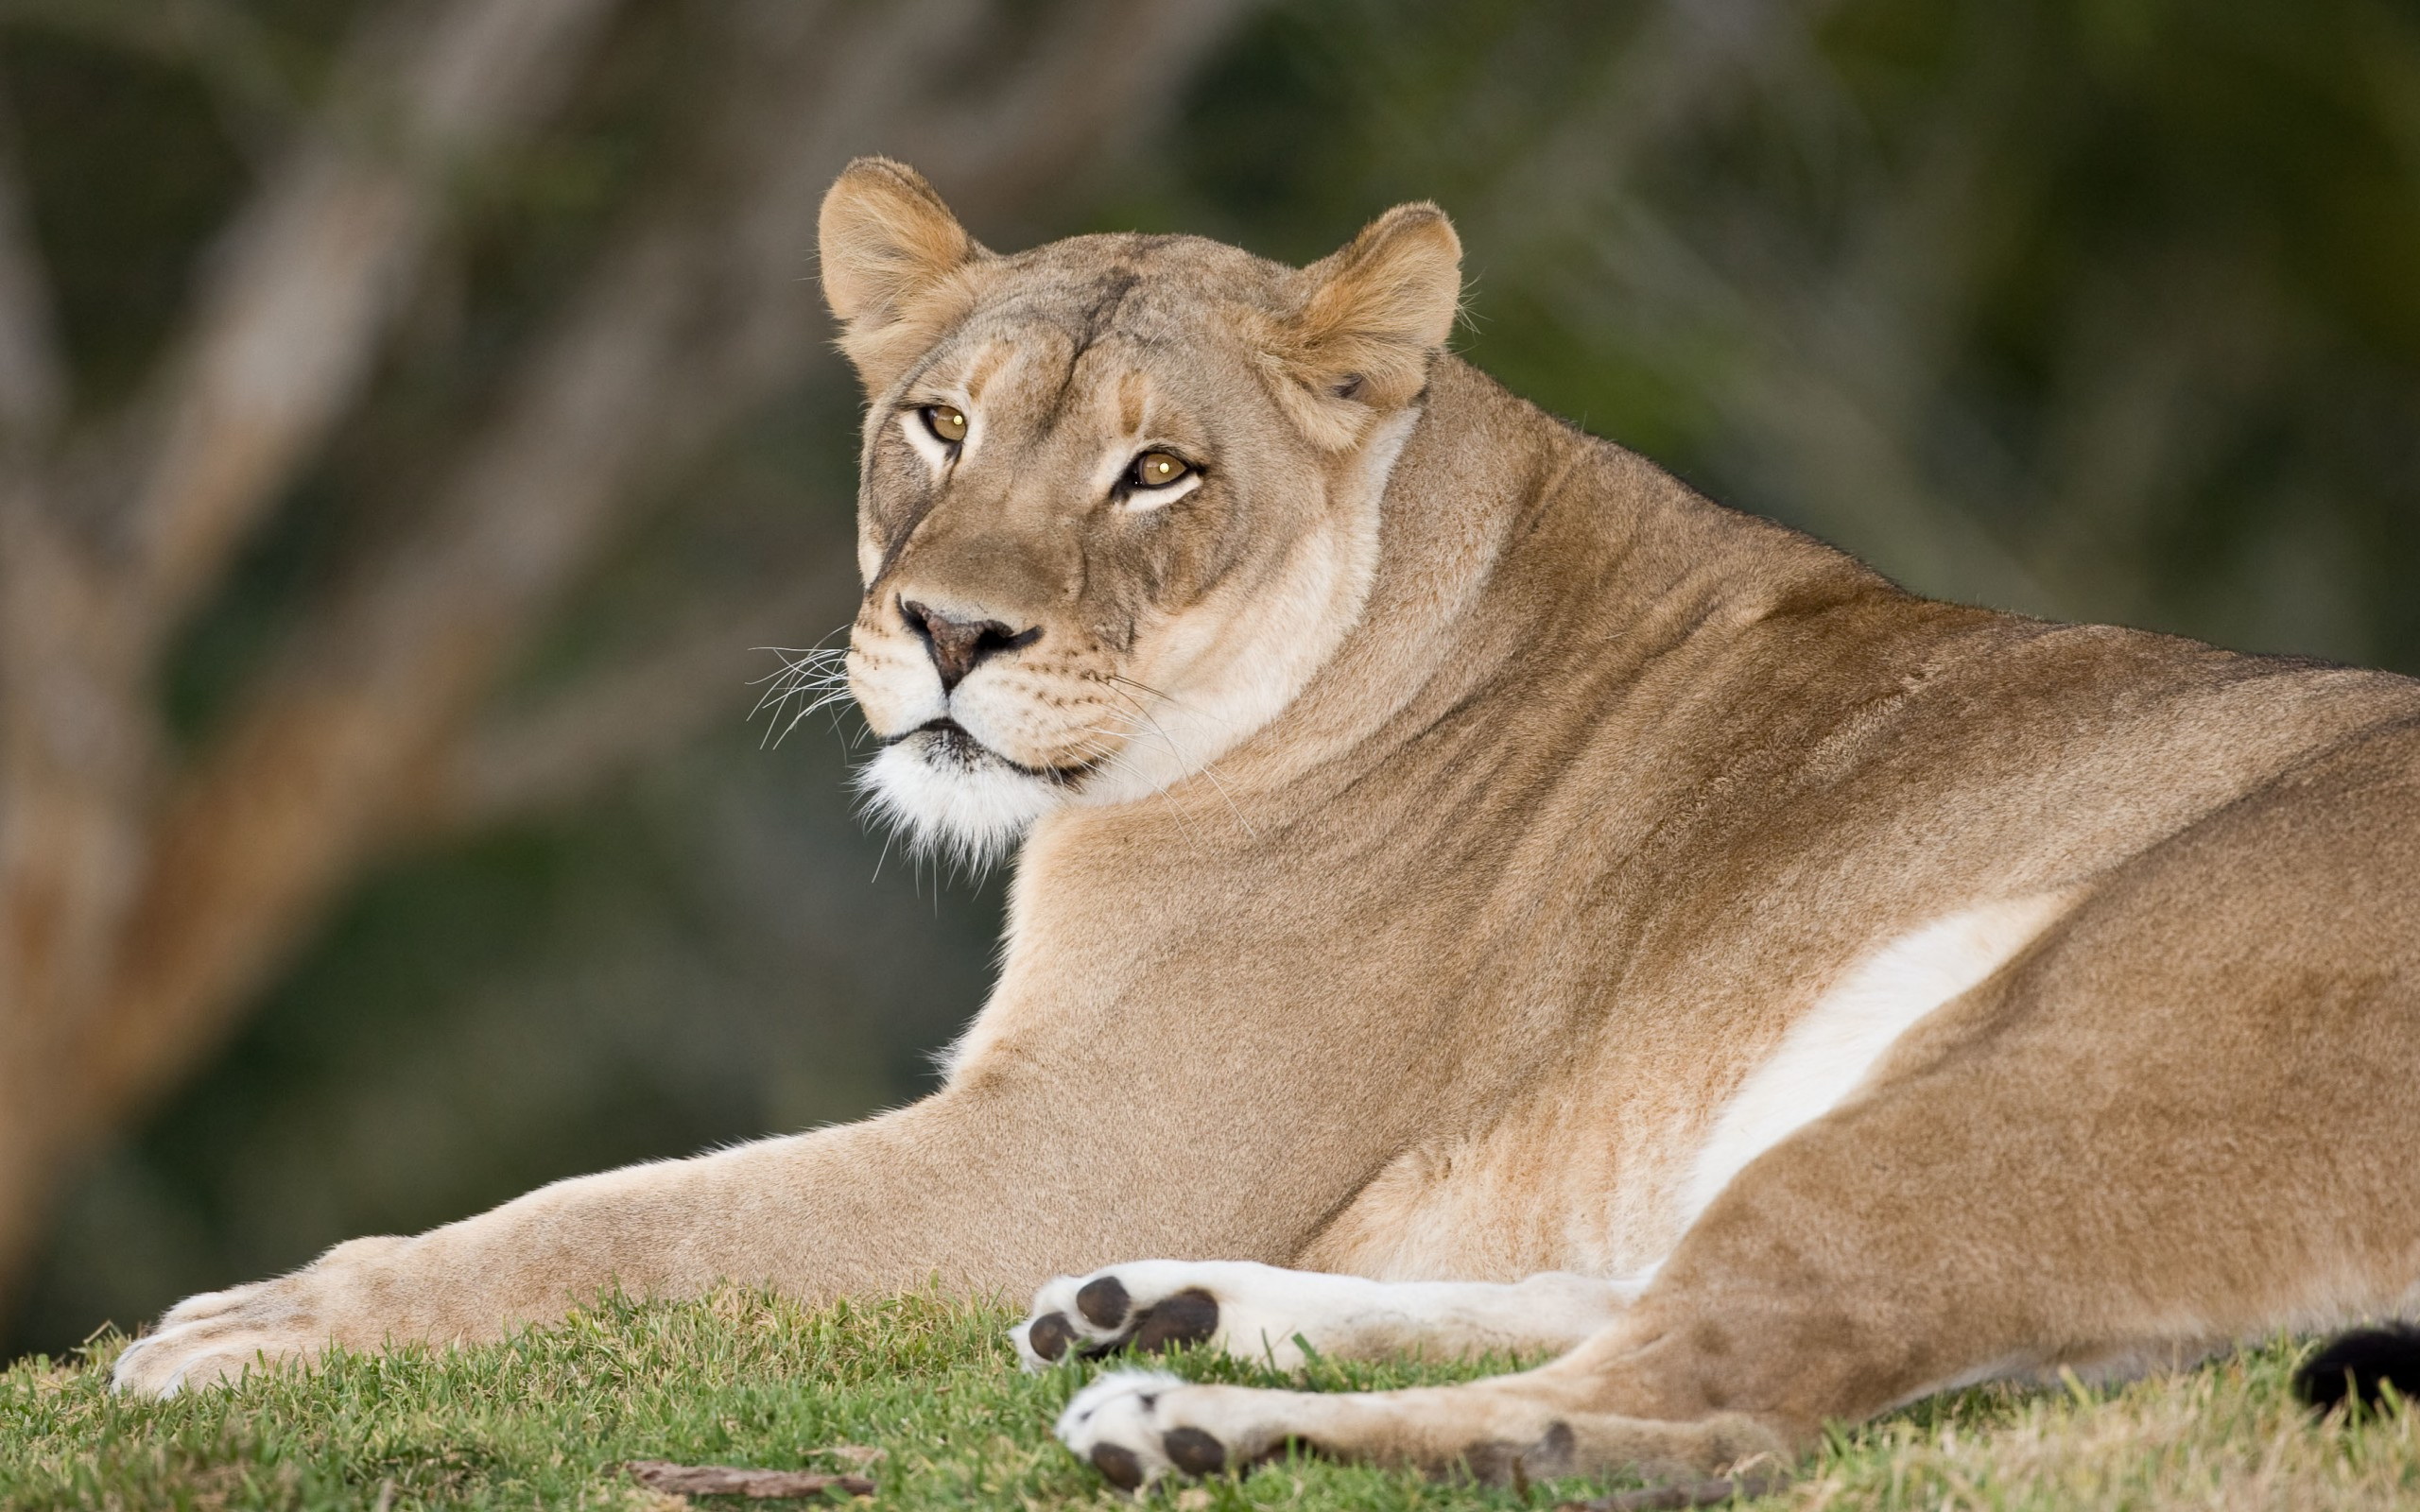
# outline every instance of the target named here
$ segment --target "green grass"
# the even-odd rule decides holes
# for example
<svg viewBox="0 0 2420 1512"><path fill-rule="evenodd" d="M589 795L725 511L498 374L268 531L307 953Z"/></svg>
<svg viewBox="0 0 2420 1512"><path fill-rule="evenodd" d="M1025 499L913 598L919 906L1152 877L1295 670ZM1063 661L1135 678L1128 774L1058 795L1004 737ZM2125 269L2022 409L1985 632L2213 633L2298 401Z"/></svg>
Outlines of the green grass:
<svg viewBox="0 0 2420 1512"><path fill-rule="evenodd" d="M678 1507L616 1470L629 1458L833 1469L856 1468L845 1449L878 1449L876 1508L1131 1506L1048 1438L1047 1426L1086 1372L1073 1366L1038 1378L1020 1373L1001 1335L1012 1314L998 1308L926 1297L816 1310L736 1290L693 1305L610 1303L505 1343L468 1350L339 1356L312 1370L259 1373L233 1391L201 1391L164 1403L123 1400L105 1392L108 1366L123 1341L110 1336L69 1362L25 1361L0 1375L0 1506L123 1508ZM2377 1507L2420 1505L2420 1417L2397 1409L2356 1422L2310 1422L2286 1394L2297 1347L2282 1344L2110 1391L1969 1390L1836 1435L1800 1466L1796 1484L1757 1505L1775 1508ZM1576 1482L1504 1490L1305 1460L1146 1499L1169 1512L1535 1507L1604 1487ZM1456 1379L1472 1368L1409 1365L1371 1367L1319 1364L1312 1385L1367 1387ZM1279 1383L1287 1379L1225 1361L1184 1356L1173 1367L1196 1378Z"/></svg>

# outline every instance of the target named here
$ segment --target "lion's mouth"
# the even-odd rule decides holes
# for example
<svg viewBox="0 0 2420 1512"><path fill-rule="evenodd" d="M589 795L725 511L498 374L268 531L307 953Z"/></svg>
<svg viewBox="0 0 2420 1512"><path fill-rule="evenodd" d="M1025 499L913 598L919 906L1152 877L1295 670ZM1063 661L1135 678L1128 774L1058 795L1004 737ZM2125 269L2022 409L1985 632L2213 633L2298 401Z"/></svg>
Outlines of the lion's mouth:
<svg viewBox="0 0 2420 1512"><path fill-rule="evenodd" d="M952 718L943 715L895 737L885 744L892 745L925 736L925 754L933 765L953 765L969 769L994 765L1037 780L1069 787L1096 769L1099 760L1063 765L1037 766L1015 761L983 743Z"/></svg>

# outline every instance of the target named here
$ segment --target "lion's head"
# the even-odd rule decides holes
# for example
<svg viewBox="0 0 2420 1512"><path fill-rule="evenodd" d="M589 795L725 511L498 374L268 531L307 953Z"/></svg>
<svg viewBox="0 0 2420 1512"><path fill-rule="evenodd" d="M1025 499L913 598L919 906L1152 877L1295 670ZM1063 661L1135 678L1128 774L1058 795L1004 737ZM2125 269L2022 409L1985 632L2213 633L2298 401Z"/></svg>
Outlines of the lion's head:
<svg viewBox="0 0 2420 1512"><path fill-rule="evenodd" d="M922 840L980 858L1007 846L1055 807L1134 799L1186 778L1267 724L1302 688L1358 617L1375 565L1378 497L1458 308L1460 245L1443 214L1429 204L1397 207L1327 259L1297 270L1194 236L1090 235L1001 256L976 244L922 178L902 164L871 158L851 164L826 197L820 228L823 285L867 393L857 548L866 590L846 656L851 690L884 747L865 776L874 804Z"/></svg>

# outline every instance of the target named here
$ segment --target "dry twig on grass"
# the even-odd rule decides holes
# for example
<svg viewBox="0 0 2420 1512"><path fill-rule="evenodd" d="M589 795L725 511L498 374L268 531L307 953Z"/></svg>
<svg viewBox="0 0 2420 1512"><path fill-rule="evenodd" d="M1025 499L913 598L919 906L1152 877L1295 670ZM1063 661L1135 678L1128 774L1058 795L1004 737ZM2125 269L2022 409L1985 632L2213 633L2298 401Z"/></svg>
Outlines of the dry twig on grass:
<svg viewBox="0 0 2420 1512"><path fill-rule="evenodd" d="M849 1496L872 1496L876 1488L874 1482L861 1475L777 1470L724 1466L685 1466L660 1460L637 1460L624 1466L630 1475L648 1489L678 1495L723 1495L752 1499L806 1498L836 1489Z"/></svg>

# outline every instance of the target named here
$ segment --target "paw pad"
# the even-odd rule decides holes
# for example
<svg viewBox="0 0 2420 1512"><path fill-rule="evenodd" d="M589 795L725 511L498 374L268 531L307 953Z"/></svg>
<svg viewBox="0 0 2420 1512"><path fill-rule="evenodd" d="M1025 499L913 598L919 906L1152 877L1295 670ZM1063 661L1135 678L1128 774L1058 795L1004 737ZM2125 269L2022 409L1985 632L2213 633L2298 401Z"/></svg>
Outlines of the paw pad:
<svg viewBox="0 0 2420 1512"><path fill-rule="evenodd" d="M1107 1480L1121 1490L1132 1492L1141 1486L1145 1477L1145 1470L1138 1457L1130 1450L1111 1442L1102 1442L1093 1447L1090 1457L1094 1465Z"/></svg>
<svg viewBox="0 0 2420 1512"><path fill-rule="evenodd" d="M1172 1348L1207 1342L1217 1331L1219 1313L1218 1300L1204 1290L1190 1289L1173 1294L1139 1314L1132 1337L1124 1342L1146 1353L1157 1353Z"/></svg>
<svg viewBox="0 0 2420 1512"><path fill-rule="evenodd" d="M1075 1304L1085 1319L1099 1330L1116 1330L1125 1322L1131 1300L1126 1288L1115 1276L1103 1276L1087 1282L1077 1294Z"/></svg>
<svg viewBox="0 0 2420 1512"><path fill-rule="evenodd" d="M1212 1435L1197 1428L1180 1427L1167 1432L1163 1440L1163 1452L1178 1469L1194 1476L1208 1476L1219 1473L1225 1469L1226 1459L1224 1446Z"/></svg>
<svg viewBox="0 0 2420 1512"><path fill-rule="evenodd" d="M1057 1362L1064 1353L1067 1347L1075 1338L1075 1332L1063 1314L1051 1313L1034 1320L1028 1332L1028 1344L1034 1353L1045 1361Z"/></svg>

